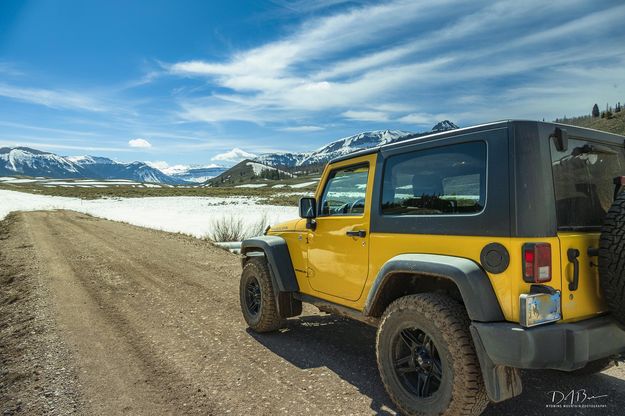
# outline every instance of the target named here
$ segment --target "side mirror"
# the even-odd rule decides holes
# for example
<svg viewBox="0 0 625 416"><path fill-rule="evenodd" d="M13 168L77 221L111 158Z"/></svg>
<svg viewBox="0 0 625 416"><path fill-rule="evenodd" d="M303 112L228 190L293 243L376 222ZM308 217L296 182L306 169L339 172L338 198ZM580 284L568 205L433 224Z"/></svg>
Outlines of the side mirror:
<svg viewBox="0 0 625 416"><path fill-rule="evenodd" d="M306 219L310 220L316 218L317 215L316 210L316 202L315 198L311 197L302 197L299 202L299 213L300 217Z"/></svg>

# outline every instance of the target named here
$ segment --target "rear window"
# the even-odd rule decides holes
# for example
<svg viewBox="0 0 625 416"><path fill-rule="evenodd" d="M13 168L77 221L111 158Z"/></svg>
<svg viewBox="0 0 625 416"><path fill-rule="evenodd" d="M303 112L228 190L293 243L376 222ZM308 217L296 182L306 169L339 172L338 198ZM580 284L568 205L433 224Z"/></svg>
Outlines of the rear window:
<svg viewBox="0 0 625 416"><path fill-rule="evenodd" d="M569 230L583 228L595 228L601 225L604 217L613 202L614 187L612 178L625 175L625 155L623 147L578 139L569 139L567 151L558 151L552 141L551 145L552 165L554 180L558 226L561 230Z"/></svg>
<svg viewBox="0 0 625 416"><path fill-rule="evenodd" d="M384 169L382 191L382 214L387 215L457 215L478 213L483 210L486 199L486 143L481 141L451 145L411 152L389 157Z"/></svg>

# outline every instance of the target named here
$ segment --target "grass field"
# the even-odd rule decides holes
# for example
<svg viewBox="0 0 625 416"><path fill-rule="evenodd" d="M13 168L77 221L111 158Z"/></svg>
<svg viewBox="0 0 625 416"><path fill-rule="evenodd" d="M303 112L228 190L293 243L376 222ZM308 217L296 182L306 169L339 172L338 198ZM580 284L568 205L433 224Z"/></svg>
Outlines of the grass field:
<svg viewBox="0 0 625 416"><path fill-rule="evenodd" d="M198 197L254 197L259 198L259 203L273 205L296 206L301 196L314 192L314 186L301 189L279 188L253 188L209 187L179 187L143 188L130 186L88 187L48 187L35 183L0 183L0 189L24 192L41 195L73 197L89 200L103 198L126 198L191 196Z"/></svg>

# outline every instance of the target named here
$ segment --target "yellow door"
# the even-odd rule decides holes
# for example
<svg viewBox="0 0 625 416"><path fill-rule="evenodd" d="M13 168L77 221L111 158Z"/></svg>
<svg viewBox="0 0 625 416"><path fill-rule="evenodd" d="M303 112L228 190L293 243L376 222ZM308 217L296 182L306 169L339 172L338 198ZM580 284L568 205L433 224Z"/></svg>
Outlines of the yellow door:
<svg viewBox="0 0 625 416"><path fill-rule="evenodd" d="M329 298L323 294L352 301L359 299L368 275L370 198L373 181L374 154L331 165L326 172L317 196L319 207L315 230L310 230L308 236L308 276L310 285L314 291L319 292L316 296Z"/></svg>

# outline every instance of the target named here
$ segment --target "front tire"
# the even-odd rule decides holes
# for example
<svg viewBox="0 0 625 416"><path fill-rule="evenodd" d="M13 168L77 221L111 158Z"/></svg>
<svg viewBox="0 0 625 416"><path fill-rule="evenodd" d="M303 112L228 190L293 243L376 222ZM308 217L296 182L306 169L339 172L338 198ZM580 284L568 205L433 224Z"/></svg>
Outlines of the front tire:
<svg viewBox="0 0 625 416"><path fill-rule="evenodd" d="M245 320L251 329L258 333L274 331L282 327L283 321L278 313L275 297L270 274L266 261L264 257L252 257L245 265L242 272L240 283L240 302L243 315Z"/></svg>
<svg viewBox="0 0 625 416"><path fill-rule="evenodd" d="M390 397L403 413L409 415L478 415L487 407L488 400L479 364L469 330L470 321L463 306L447 296L429 293L406 296L398 299L386 309L377 332L376 349L378 366L384 386Z"/></svg>

